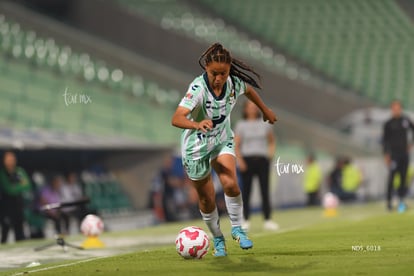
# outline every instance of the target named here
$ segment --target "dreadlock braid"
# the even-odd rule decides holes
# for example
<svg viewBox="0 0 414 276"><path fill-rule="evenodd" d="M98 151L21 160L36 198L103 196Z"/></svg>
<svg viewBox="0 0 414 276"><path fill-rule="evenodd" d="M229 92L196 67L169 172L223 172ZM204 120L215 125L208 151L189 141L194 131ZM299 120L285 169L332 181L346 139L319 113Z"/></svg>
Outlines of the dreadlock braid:
<svg viewBox="0 0 414 276"><path fill-rule="evenodd" d="M231 65L230 70L230 74L239 78L253 86L257 88L262 88L258 81L253 77L249 75L246 71L252 73L260 80L260 75L253 70L250 66L239 60L231 57L230 52L226 49L219 43L214 43L200 56L199 61L199 65L205 70L206 65L210 64L212 62L227 63Z"/></svg>
<svg viewBox="0 0 414 276"><path fill-rule="evenodd" d="M259 74L254 71L251 67L247 65L243 62L234 58L233 57L230 70L230 74L238 77L253 86L257 88L261 88L261 85L256 81L257 80L243 71L247 71L252 73L258 78L259 82L261 78Z"/></svg>

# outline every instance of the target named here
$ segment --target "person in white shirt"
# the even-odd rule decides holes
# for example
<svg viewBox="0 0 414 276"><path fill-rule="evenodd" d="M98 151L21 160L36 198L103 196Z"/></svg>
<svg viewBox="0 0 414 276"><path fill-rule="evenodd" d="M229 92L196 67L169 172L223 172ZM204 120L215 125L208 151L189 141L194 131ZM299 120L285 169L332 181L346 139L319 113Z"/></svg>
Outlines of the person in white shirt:
<svg viewBox="0 0 414 276"><path fill-rule="evenodd" d="M76 173L72 172L67 175L66 179L61 186L60 190L61 202L63 203L72 202L83 199L83 193L77 177ZM80 213L79 215L80 210L79 206L71 206L69 207L65 207L61 209L62 214L62 218L64 222L64 228L66 233L68 234L70 229L70 221L72 217L75 217L79 224L80 217Z"/></svg>
<svg viewBox="0 0 414 276"><path fill-rule="evenodd" d="M273 158L275 150L275 139L271 125L264 122L261 118L261 113L255 104L249 100L245 102L243 113L243 119L237 123L235 130L235 148L238 166L241 173L242 183L242 187L244 218L243 228L247 231L250 226L249 220L250 216L250 201L253 177L257 176L259 180L260 186L262 205L262 211L265 219L264 226L264 230L276 230L280 227L271 220L271 205L269 195L269 174L270 162Z"/></svg>

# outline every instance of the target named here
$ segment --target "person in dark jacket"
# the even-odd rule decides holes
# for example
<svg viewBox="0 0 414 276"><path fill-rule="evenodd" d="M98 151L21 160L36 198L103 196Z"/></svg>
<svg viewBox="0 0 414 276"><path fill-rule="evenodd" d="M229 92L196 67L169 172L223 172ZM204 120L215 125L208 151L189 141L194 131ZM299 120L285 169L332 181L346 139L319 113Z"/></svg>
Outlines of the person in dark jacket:
<svg viewBox="0 0 414 276"><path fill-rule="evenodd" d="M344 164L344 162L343 157L337 157L333 168L330 172L327 180L329 191L334 194L339 198L342 194L342 171Z"/></svg>
<svg viewBox="0 0 414 276"><path fill-rule="evenodd" d="M407 209L404 200L407 191L406 176L409 163L409 158L410 144L408 140L408 135L410 131L414 135L414 125L410 119L402 113L402 105L400 101L394 100L391 104L391 110L392 116L389 120L385 122L383 130L383 150L386 164L389 169L389 175L387 185L387 207L390 211L393 208L392 203L393 185L394 175L398 172L402 180L402 182L398 189L399 202L398 209L399 212L403 212Z"/></svg>
<svg viewBox="0 0 414 276"><path fill-rule="evenodd" d="M0 187L2 196L0 209L2 210L1 226L2 230L1 243L6 243L8 238L8 233L11 227L13 228L16 241L24 240L25 238L23 227L24 221L24 192L30 192L31 188L30 180L23 168L17 166L17 160L15 154L11 151L5 151L3 159L3 167L0 171Z"/></svg>

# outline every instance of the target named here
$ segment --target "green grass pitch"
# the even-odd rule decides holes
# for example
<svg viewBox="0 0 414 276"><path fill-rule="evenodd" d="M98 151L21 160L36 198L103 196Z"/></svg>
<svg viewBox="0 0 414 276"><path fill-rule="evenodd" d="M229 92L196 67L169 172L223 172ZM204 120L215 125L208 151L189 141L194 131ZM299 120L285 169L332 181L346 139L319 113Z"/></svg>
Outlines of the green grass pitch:
<svg viewBox="0 0 414 276"><path fill-rule="evenodd" d="M275 211L274 216L282 227L280 232L262 232L262 218L258 215L253 218L250 236L254 242L254 249L245 251L239 248L237 243L230 239L230 228L226 215L222 219L222 227L227 239L228 257L216 258L211 255L212 250L201 260L184 260L175 252L174 237L180 228L194 224L205 228L201 221L197 221L166 225L126 232L104 234L112 238L150 236L155 239L166 235L171 236L171 243L134 249L132 253L120 254L111 257L53 263L36 267L4 271L1 275L25 275L31 272L35 275L231 275L376 275L410 275L414 269L413 257L414 253L414 211L409 211L403 214L385 212L384 204L375 203L366 205L342 206L336 218L324 218L320 208L283 211Z"/></svg>

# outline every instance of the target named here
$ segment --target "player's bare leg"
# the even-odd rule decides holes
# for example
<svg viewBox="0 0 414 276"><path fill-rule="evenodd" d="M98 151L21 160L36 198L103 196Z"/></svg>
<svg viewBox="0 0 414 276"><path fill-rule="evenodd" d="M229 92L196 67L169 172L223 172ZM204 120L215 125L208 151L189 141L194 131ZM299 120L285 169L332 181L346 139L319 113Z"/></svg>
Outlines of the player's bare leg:
<svg viewBox="0 0 414 276"><path fill-rule="evenodd" d="M231 154L222 154L212 161L212 165L218 175L224 191L225 195L225 200L228 213L231 221L232 231L232 235L233 239L237 241L242 249L248 249L253 247L253 243L247 236L241 226L243 218L243 203L241 193L237 182L236 167L236 162L235 157Z"/></svg>
<svg viewBox="0 0 414 276"><path fill-rule="evenodd" d="M214 246L215 250L213 255L218 257L227 256L225 244L225 240L220 228L220 224L218 211L216 206L215 197L215 193L214 186L212 180L211 175L210 175L204 179L193 181L193 185L197 191L199 199L199 208L203 219L213 236L214 242Z"/></svg>

